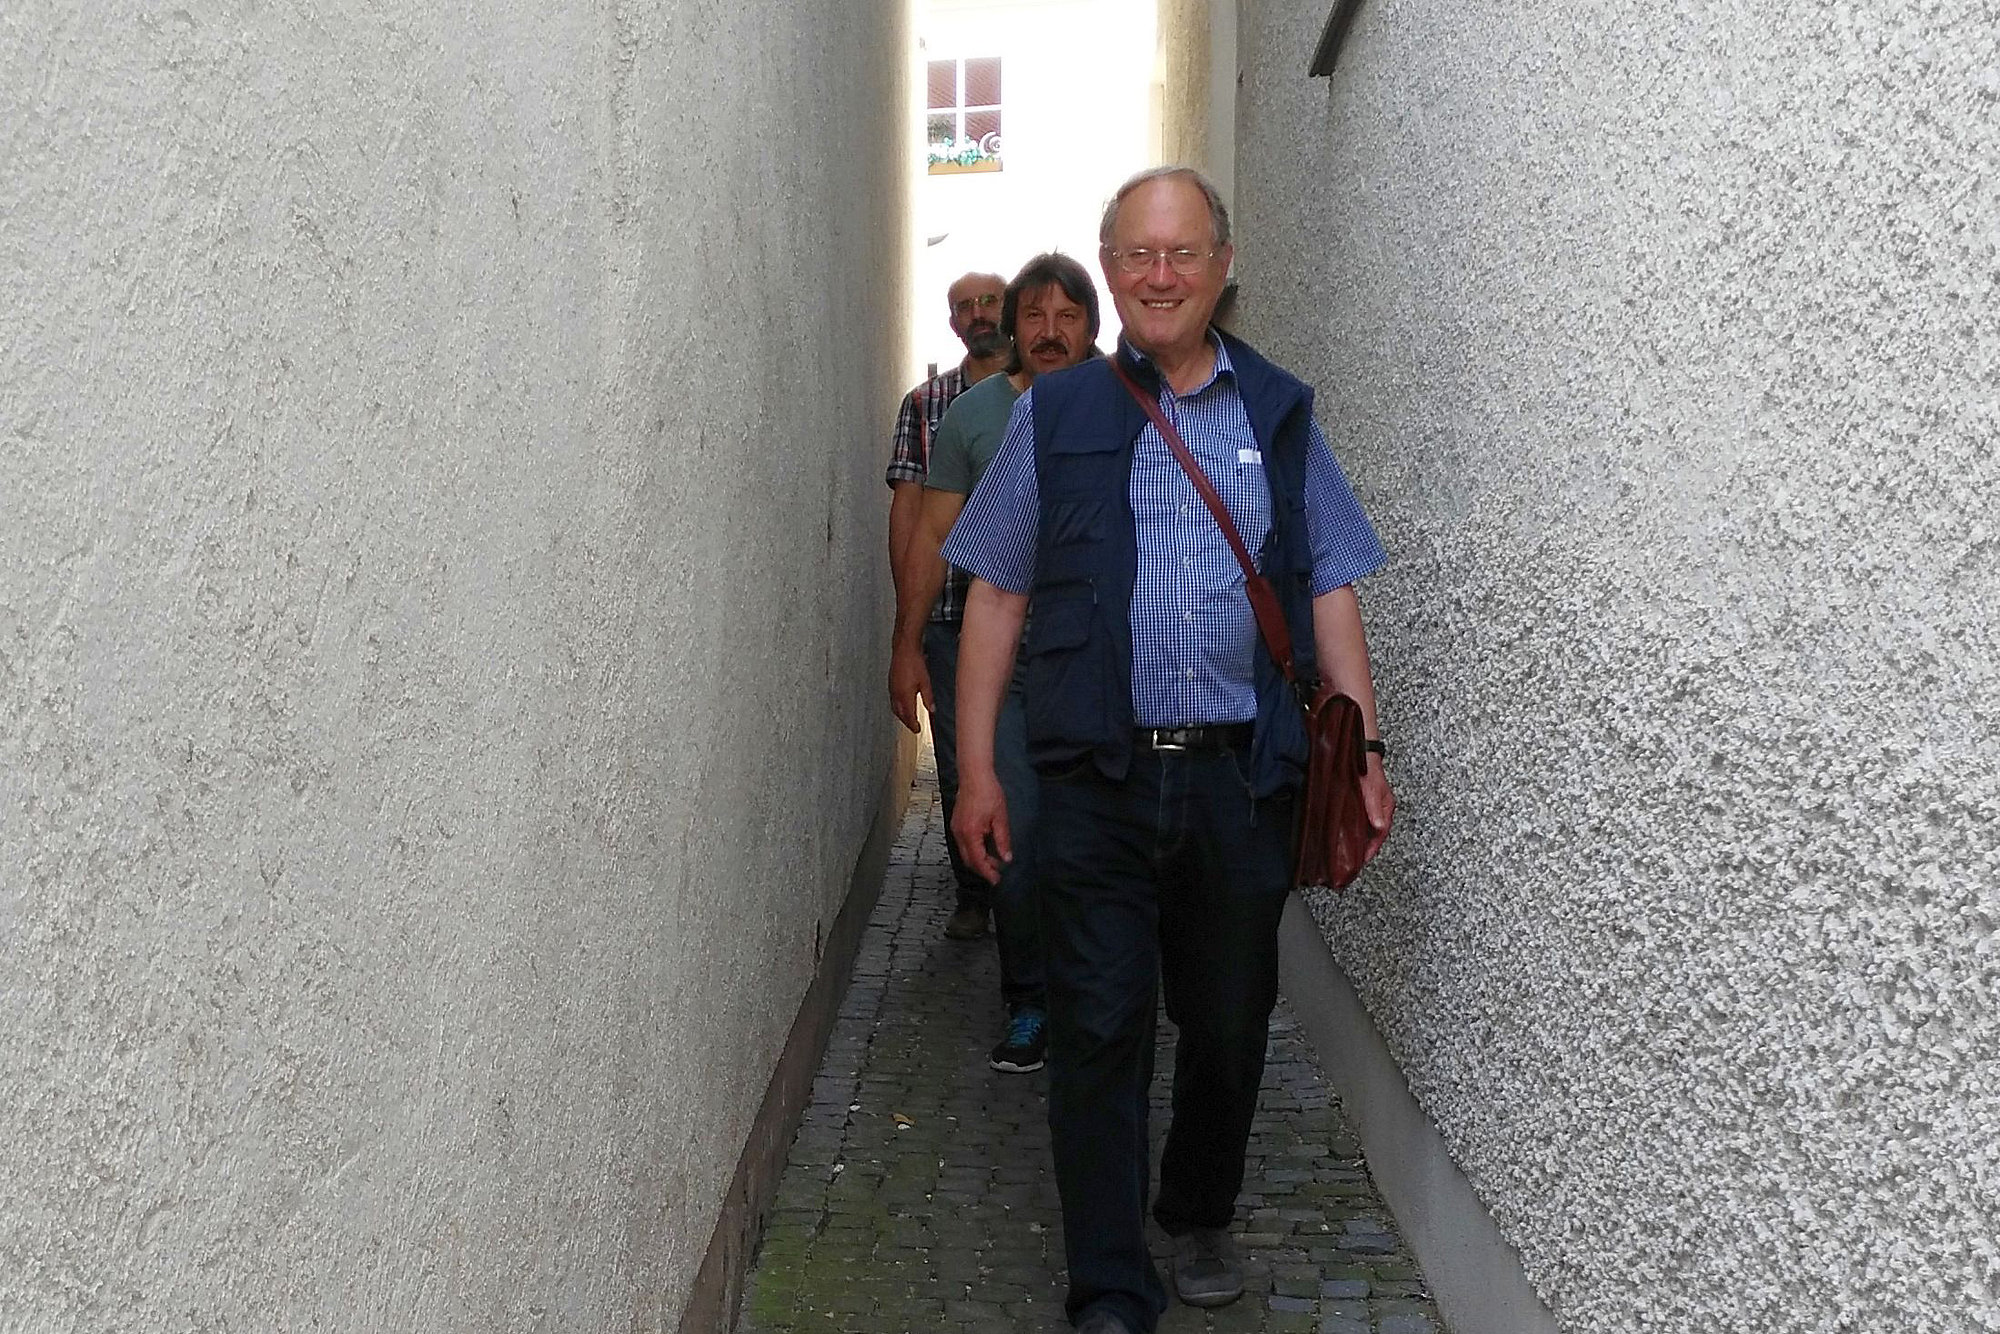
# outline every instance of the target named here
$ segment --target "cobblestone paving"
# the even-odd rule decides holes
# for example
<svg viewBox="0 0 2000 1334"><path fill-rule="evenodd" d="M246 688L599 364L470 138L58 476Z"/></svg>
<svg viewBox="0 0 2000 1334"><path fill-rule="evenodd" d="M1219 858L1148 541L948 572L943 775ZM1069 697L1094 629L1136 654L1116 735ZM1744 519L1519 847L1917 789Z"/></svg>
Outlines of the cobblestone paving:
<svg viewBox="0 0 2000 1334"><path fill-rule="evenodd" d="M899 841L746 1288L738 1329L744 1334L1055 1334L1070 1328L1063 1316L1063 1245L1045 1121L1046 1075L992 1072L985 1059L1001 1028L993 941L951 943L940 932L952 902L933 772L923 769ZM1370 1179L1351 1132L1281 1002L1236 1227L1244 1249L1249 1290L1238 1303L1207 1313L1175 1303L1162 1320L1160 1334L1308 1331L1314 1334L1443 1334L1442 1322ZM1162 1020L1153 1120L1156 1137L1166 1124L1173 1030ZM1164 1260L1167 1242L1155 1229L1155 1253Z"/></svg>

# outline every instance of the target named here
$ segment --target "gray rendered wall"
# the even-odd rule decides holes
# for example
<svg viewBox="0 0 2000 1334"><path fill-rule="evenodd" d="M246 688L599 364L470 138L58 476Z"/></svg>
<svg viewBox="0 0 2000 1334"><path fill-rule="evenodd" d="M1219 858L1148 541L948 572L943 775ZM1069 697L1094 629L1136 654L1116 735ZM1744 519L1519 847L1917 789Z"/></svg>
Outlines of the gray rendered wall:
<svg viewBox="0 0 2000 1334"><path fill-rule="evenodd" d="M891 751L879 680L887 619L879 468L902 369L904 16L892 0L828 0L448 6L26 3L0 14L0 1123L0 1330L653 1330L674 1328L746 1132L858 853Z"/></svg>
<svg viewBox="0 0 2000 1334"><path fill-rule="evenodd" d="M1156 12L1159 79L1161 87L1160 128L1160 160L1167 163L1183 163L1210 170L1211 42L1210 11L1216 0L1158 0ZM1118 182L1111 182L1106 191L1107 196Z"/></svg>
<svg viewBox="0 0 2000 1334"><path fill-rule="evenodd" d="M1243 5L1238 207L1245 332L1320 385L1319 413L1395 558L1364 590L1403 808L1384 865L1316 914L1429 1112L1568 1330L1959 1331L2000 1329L2000 543L1993 496L2000 491L2000 21L1991 4L1593 6L1374 0L1329 83L1304 74L1330 0Z"/></svg>

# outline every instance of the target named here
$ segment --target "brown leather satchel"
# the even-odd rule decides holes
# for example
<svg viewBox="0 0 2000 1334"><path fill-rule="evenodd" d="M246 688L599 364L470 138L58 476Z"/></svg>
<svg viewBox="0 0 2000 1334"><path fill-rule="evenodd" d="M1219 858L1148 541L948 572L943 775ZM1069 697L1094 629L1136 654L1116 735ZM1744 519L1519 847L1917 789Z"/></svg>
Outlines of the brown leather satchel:
<svg viewBox="0 0 2000 1334"><path fill-rule="evenodd" d="M1138 385L1114 355L1110 362L1117 376L1146 413L1204 501L1245 572L1247 593L1263 640L1284 677L1299 698L1310 749L1306 780L1298 802L1294 843L1294 882L1301 887L1345 887L1359 875L1374 833L1360 789L1367 763L1362 712L1357 701L1316 681L1301 681L1296 675L1289 631L1272 585L1258 571L1219 494L1154 397Z"/></svg>

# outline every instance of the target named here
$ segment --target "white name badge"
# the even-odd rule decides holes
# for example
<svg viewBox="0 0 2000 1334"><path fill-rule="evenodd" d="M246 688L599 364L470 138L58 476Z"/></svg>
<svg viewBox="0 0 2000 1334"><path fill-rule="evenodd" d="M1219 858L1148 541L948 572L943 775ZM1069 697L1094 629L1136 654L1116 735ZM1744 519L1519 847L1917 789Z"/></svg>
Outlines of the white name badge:
<svg viewBox="0 0 2000 1334"><path fill-rule="evenodd" d="M1255 464L1261 466L1261 453L1259 449L1246 447L1239 449L1239 463L1246 464Z"/></svg>

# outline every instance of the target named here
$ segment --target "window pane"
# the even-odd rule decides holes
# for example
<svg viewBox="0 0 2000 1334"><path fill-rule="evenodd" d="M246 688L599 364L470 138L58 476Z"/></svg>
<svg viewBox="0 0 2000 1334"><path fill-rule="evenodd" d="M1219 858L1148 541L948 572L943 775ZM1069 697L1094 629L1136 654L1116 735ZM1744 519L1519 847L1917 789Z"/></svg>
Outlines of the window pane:
<svg viewBox="0 0 2000 1334"><path fill-rule="evenodd" d="M965 115L965 136L967 140L980 144L985 152L996 155L999 151L999 139L1001 128L1001 112L997 109L985 111L968 111Z"/></svg>
<svg viewBox="0 0 2000 1334"><path fill-rule="evenodd" d="M927 144L948 143L956 138L956 114L951 112L930 114L927 118Z"/></svg>
<svg viewBox="0 0 2000 1334"><path fill-rule="evenodd" d="M928 97L927 106L932 109L954 107L959 105L957 98L957 62L952 60L928 62Z"/></svg>
<svg viewBox="0 0 2000 1334"><path fill-rule="evenodd" d="M965 61L965 106L998 105L1002 103L1001 80L1001 58L989 58L969 59Z"/></svg>

